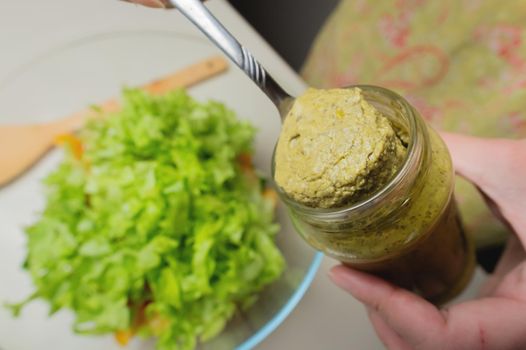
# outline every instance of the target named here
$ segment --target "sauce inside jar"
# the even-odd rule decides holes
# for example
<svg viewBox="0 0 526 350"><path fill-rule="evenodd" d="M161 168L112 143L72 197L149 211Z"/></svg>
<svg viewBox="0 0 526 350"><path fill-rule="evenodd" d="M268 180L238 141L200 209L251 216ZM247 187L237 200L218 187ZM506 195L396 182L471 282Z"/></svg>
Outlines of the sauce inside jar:
<svg viewBox="0 0 526 350"><path fill-rule="evenodd" d="M474 266L474 256L471 242L462 229L453 196L453 170L448 150L436 132L428 127L412 107L400 96L381 88L364 86L347 89L319 90L310 89L297 100L287 116L274 154L274 178L278 186L278 191L287 204L297 229L309 244L352 267L375 273L416 292L436 303L443 303L461 290L469 280Z"/></svg>

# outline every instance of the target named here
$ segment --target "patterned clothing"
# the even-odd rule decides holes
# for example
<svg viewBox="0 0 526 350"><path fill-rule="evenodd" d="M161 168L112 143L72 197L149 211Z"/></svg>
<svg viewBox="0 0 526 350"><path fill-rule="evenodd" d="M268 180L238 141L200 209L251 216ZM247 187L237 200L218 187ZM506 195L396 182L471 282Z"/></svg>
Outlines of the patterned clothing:
<svg viewBox="0 0 526 350"><path fill-rule="evenodd" d="M339 87L351 84L372 84L387 87L403 95L435 128L480 136L518 138L526 137L526 0L503 1L499 0L342 0L318 36L302 71L305 81L316 87ZM506 237L506 229L491 215L478 191L464 180L458 179L456 194L467 230L475 235L478 247L501 241Z"/></svg>

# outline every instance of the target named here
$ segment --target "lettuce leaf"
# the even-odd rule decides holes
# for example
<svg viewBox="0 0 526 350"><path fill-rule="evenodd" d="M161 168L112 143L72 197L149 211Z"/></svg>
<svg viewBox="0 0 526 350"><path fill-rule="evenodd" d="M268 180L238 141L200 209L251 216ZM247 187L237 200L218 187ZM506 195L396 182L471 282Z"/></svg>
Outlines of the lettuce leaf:
<svg viewBox="0 0 526 350"><path fill-rule="evenodd" d="M64 308L72 310L76 316L73 328L77 333L96 334L128 330L146 337L157 336L157 349L192 349L200 342L216 336L241 305L245 306L254 301L257 292L280 276L284 267L284 259L274 243L278 227L274 222L274 206L263 194L263 184L253 170L242 166L237 159L251 153L255 129L247 123L238 121L233 112L218 102L198 103L181 90L159 97L154 97L138 90L124 90L122 111L93 120L80 132L81 156L70 150L60 166L45 180L47 204L38 222L27 229L28 249L25 267L32 277L36 290L26 301L12 307L15 314L28 302L36 298L48 300L51 314Z"/></svg>

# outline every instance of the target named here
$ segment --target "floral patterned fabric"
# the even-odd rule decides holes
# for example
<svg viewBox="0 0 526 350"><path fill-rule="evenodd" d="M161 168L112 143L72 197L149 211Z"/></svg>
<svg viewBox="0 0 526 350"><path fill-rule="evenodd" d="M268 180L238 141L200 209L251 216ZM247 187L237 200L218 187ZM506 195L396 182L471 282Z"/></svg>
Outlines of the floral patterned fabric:
<svg viewBox="0 0 526 350"><path fill-rule="evenodd" d="M317 38L302 72L307 82L316 87L337 87L352 84L372 84L387 87L403 95L435 128L480 136L521 138L526 137L526 0L383 0L379 1L361 0L342 0ZM479 247L504 240L506 230L490 213L476 189L464 180L458 180L456 194L467 230L473 233Z"/></svg>

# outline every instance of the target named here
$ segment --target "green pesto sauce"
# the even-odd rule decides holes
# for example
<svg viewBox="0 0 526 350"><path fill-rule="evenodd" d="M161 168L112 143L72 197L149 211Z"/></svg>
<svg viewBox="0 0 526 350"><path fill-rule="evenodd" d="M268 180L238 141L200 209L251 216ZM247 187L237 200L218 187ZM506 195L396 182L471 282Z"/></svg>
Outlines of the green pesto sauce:
<svg viewBox="0 0 526 350"><path fill-rule="evenodd" d="M288 196L300 203L317 208L337 208L354 203L371 196L391 179L403 163L406 155L405 138L404 132L393 127L390 121L366 101L357 87L352 89L310 90L298 98L287 116L276 148L274 177L277 183ZM363 261L381 260L409 249L421 249L416 243L437 229L457 232L458 226L454 219L441 224L451 196L453 171L449 154L443 142L433 130L429 129L429 152L410 194L405 194L408 200L403 208L390 215L385 216L385 211L391 211L389 202L370 217L348 223L341 227L313 228L292 217L300 233L314 247L341 261L352 263ZM436 247L437 255L442 248Z"/></svg>
<svg viewBox="0 0 526 350"><path fill-rule="evenodd" d="M275 159L275 180L285 193L298 202L311 207L324 208L334 208L357 202L375 192L389 181L401 165L406 154L406 149L388 119L379 112L364 99L360 88L320 90L310 88L296 100L286 117L276 150Z"/></svg>
<svg viewBox="0 0 526 350"><path fill-rule="evenodd" d="M315 240L314 245L342 261L359 263L362 259L366 261L384 259L410 249L414 251L423 248L428 252L430 247L422 247L417 243L421 242L425 244L426 240L420 240L428 235L441 235L445 237L449 233L458 231L458 222L451 220L444 222L447 218L445 214L451 197L453 176L452 164L447 150L443 142L433 129L429 129L430 143L431 147L430 158L426 162L425 169L416 180L412 193L406 197L411 201L399 212L385 217L381 209L373 216L351 224L335 232L325 232L321 230L307 240ZM442 244L436 246L422 262L424 265L426 259L430 259L432 254L436 256L447 256L447 251L453 248L443 240ZM389 208L387 203L383 210Z"/></svg>

